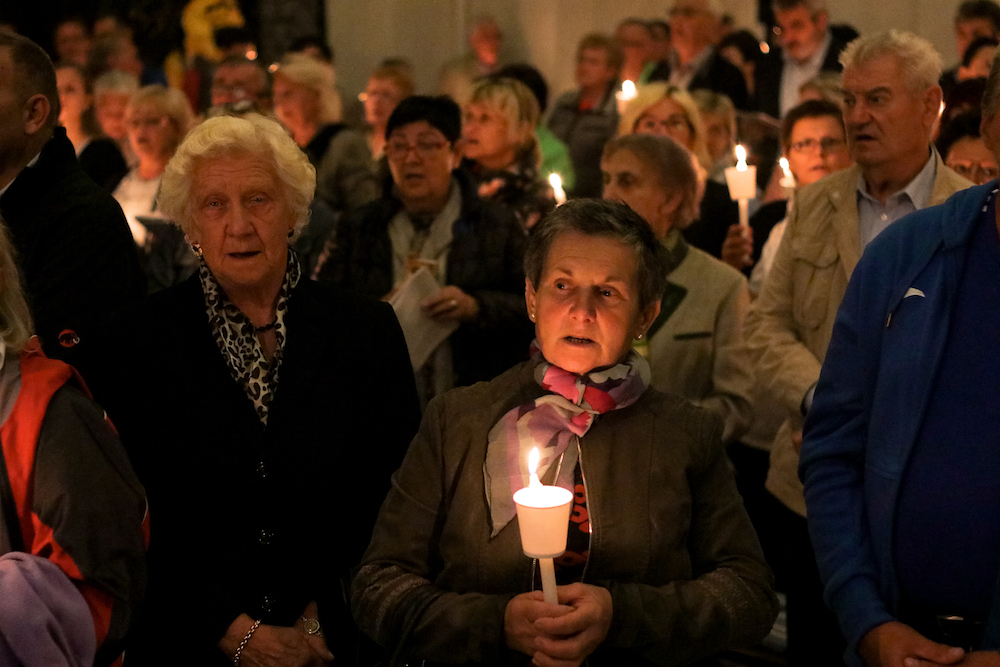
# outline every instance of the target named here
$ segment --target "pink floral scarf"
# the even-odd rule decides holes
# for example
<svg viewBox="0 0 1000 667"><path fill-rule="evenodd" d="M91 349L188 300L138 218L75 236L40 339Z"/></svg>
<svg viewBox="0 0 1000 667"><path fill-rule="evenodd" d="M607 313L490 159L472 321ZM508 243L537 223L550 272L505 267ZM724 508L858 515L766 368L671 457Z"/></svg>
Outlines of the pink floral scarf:
<svg viewBox="0 0 1000 667"><path fill-rule="evenodd" d="M536 342L532 342L532 360L537 363L534 375L539 385L549 393L509 411L489 432L484 474L487 501L490 507L492 528L491 537L495 537L515 516L516 510L512 497L515 492L527 486L529 481L528 456L532 448L538 447L540 455L538 474L542 479L553 464L557 465L554 484L573 490L575 468L578 458L577 441L589 430L597 416L609 411L626 407L636 402L649 385L650 373L648 362L632 350L622 363L582 375L573 374L544 360Z"/></svg>

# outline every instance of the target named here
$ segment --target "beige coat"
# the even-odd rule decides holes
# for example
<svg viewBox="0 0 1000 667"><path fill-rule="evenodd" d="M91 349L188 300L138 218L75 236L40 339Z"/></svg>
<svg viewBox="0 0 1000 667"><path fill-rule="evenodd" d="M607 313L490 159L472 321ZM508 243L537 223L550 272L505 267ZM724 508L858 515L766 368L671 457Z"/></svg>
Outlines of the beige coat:
<svg viewBox="0 0 1000 667"><path fill-rule="evenodd" d="M830 339L835 318L851 275L860 255L856 186L861 170L856 166L836 173L798 191L785 234L759 298L754 303L747 318L747 335L757 382L787 411L787 419L779 431L771 450L770 467L766 484L767 489L793 511L805 517L803 487L798 477L798 455L793 446L792 434L802 428L801 406L807 392L817 381ZM941 204L949 195L972 185L946 166L935 151L936 176L928 206Z"/></svg>
<svg viewBox="0 0 1000 667"><path fill-rule="evenodd" d="M743 338L743 323L750 306L749 296L744 275L695 247L689 245L686 257L669 275L669 283L687 290L684 297L661 326L654 331L649 341L648 356L652 374L650 385L664 392L677 394L717 413L724 420L723 442L729 443L738 439L749 427L751 418L750 395L752 376ZM668 299L664 299L663 308L669 308Z"/></svg>

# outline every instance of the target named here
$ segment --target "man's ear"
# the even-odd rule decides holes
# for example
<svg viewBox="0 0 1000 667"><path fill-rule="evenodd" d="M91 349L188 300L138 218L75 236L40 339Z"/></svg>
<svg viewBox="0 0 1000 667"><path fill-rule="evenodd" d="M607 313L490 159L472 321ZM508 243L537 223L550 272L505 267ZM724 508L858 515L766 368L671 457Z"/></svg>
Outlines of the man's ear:
<svg viewBox="0 0 1000 667"><path fill-rule="evenodd" d="M26 135L35 135L46 126L52 111L50 103L47 97L44 94L38 93L28 98L23 107L24 130Z"/></svg>

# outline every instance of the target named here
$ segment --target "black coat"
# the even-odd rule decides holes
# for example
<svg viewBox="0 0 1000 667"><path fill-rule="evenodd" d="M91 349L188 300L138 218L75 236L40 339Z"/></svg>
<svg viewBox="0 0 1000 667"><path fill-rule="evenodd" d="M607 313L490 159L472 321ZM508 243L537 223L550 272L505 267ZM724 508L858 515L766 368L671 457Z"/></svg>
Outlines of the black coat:
<svg viewBox="0 0 1000 667"><path fill-rule="evenodd" d="M453 239L447 258L447 283L458 287L478 301L480 310L476 322L462 324L450 338L457 387L491 379L515 364L528 359L528 348L534 330L527 316L524 295L523 259L526 243L526 236L513 214L505 207L478 197L467 174L458 170L454 173L461 189L461 212L453 227ZM391 195L386 196L358 210L339 225L334 249L317 278L321 281L375 298L382 298L392 290L394 281L391 243L388 232L390 222L403 205Z"/></svg>
<svg viewBox="0 0 1000 667"><path fill-rule="evenodd" d="M10 232L38 333L46 355L75 364L79 363L89 344L88 338L95 328L107 323L113 313L140 299L146 293L146 279L141 270L135 245L121 209L117 202L82 170L63 128L56 127L54 136L44 145L36 165L23 169L0 199L0 211ZM66 330L77 333L82 344L70 348L60 344L60 335Z"/></svg>
<svg viewBox="0 0 1000 667"><path fill-rule="evenodd" d="M199 276L150 297L122 318L100 369L90 380L99 402L109 411L149 498L151 523L149 593L136 645L129 650L130 664L226 665L232 662L215 645L241 612L271 624L291 626L312 599L319 603L321 624L339 664L352 665L357 637L341 585L366 548L379 507L420 420L414 382L402 334L389 306L321 286L303 278L290 295L286 320L287 342L267 426L263 427L242 387L233 378L211 334Z"/></svg>
<svg viewBox="0 0 1000 667"><path fill-rule="evenodd" d="M754 109L767 114L775 118L780 118L781 79L783 74L784 62L781 47L774 46L766 56L762 54L756 65L755 74ZM839 62L839 56L842 50L846 47L846 43L834 36L819 71L839 73L843 70Z"/></svg>
<svg viewBox="0 0 1000 667"><path fill-rule="evenodd" d="M688 86L689 91L701 89L711 90L728 96L738 110L749 110L749 97L744 77L741 70L723 58L714 48L707 61L696 72Z"/></svg>

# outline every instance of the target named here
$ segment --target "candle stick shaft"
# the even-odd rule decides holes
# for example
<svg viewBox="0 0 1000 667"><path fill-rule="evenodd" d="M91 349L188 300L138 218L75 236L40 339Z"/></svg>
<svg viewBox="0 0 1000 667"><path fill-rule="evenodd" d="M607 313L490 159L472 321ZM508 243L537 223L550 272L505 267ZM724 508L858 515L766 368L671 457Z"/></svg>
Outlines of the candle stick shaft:
<svg viewBox="0 0 1000 667"><path fill-rule="evenodd" d="M541 558L539 561L543 590L545 602L552 604L558 604L557 587L554 569L554 563L552 558Z"/></svg>
<svg viewBox="0 0 1000 667"><path fill-rule="evenodd" d="M738 199L739 213L739 224L745 228L749 226L749 219L748 206L749 200L744 198Z"/></svg>

